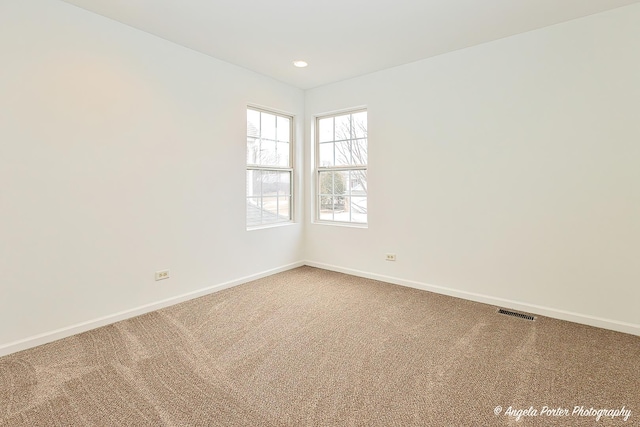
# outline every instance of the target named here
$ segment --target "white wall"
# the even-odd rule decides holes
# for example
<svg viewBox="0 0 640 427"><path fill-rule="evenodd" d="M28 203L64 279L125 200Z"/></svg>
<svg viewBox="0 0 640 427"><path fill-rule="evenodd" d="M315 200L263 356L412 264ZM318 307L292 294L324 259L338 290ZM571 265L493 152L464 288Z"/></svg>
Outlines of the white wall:
<svg viewBox="0 0 640 427"><path fill-rule="evenodd" d="M290 112L299 118L298 136L302 139L304 93L297 89L151 36L62 2L47 0L2 0L0 10L0 355L38 342L15 342L168 299L301 261L302 223L252 232L245 231L245 109L248 102ZM155 283L154 271L169 268L173 278ZM46 336L44 341L72 331Z"/></svg>
<svg viewBox="0 0 640 427"><path fill-rule="evenodd" d="M318 114L366 104L369 112L369 229L310 225L306 231L306 258L314 265L371 276L478 300L640 334L640 24L640 4L630 6L308 91L305 108L308 119ZM397 252L397 263L383 261L385 252ZM308 152L306 177L313 177Z"/></svg>

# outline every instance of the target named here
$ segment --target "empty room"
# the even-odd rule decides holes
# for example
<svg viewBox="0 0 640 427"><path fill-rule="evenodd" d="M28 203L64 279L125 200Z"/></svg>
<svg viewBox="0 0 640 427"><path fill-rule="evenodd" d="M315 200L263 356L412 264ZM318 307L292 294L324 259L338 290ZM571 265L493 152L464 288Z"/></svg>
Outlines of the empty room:
<svg viewBox="0 0 640 427"><path fill-rule="evenodd" d="M333 0L316 3L288 0L0 0L0 426L640 426L640 0L405 0L391 1Z"/></svg>

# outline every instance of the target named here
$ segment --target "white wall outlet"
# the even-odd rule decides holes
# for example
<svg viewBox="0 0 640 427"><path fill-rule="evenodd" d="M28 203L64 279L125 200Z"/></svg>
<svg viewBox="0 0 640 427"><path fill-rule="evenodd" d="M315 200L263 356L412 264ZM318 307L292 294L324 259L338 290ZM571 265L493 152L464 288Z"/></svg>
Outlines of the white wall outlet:
<svg viewBox="0 0 640 427"><path fill-rule="evenodd" d="M386 261L396 261L396 254L387 253L386 256Z"/></svg>
<svg viewBox="0 0 640 427"><path fill-rule="evenodd" d="M155 274L155 280L157 281L170 278L170 271L168 270L163 270L159 271L156 271Z"/></svg>

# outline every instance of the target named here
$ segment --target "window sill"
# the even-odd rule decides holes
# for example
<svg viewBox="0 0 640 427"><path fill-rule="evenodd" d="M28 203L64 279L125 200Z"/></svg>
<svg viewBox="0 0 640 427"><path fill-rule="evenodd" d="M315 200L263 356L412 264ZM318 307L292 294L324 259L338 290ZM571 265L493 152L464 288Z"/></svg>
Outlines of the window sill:
<svg viewBox="0 0 640 427"><path fill-rule="evenodd" d="M368 223L364 224L360 223L335 222L329 221L319 221L317 220L312 222L312 225L333 226L352 228L365 229L369 228L368 227Z"/></svg>
<svg viewBox="0 0 640 427"><path fill-rule="evenodd" d="M297 223L293 221L288 221L290 222L284 222L271 224L267 224L256 226L246 227L246 231L250 231L268 229L296 225Z"/></svg>

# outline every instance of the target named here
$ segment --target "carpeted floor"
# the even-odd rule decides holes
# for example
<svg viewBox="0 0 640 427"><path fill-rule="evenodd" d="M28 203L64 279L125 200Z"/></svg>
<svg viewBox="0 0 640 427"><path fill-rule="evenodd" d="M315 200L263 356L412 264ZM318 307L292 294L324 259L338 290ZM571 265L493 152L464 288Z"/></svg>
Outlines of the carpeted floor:
<svg viewBox="0 0 640 427"><path fill-rule="evenodd" d="M302 267L56 342L0 358L0 426L404 426L640 426L640 337L539 317L533 322L497 314L495 307L309 267ZM553 416L541 412L543 408L569 410ZM517 421L517 411L533 407ZM599 420L596 410L620 410L602 414Z"/></svg>

